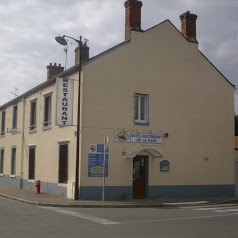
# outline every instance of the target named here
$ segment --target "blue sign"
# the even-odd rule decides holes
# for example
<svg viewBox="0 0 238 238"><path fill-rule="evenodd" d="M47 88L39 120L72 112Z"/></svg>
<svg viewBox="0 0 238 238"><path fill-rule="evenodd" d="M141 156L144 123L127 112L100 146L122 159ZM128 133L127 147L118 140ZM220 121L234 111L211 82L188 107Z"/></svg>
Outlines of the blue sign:
<svg viewBox="0 0 238 238"><path fill-rule="evenodd" d="M103 177L103 173L104 157L104 145L102 144L91 144L89 145L88 164L88 177ZM106 151L105 160L105 177L108 177L108 151Z"/></svg>

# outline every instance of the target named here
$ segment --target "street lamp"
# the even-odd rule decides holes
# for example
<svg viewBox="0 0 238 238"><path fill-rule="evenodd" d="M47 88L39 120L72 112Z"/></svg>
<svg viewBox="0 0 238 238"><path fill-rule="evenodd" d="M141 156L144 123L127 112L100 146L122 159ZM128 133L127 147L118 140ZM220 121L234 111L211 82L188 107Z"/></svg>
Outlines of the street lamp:
<svg viewBox="0 0 238 238"><path fill-rule="evenodd" d="M78 43L79 51L79 76L78 81L79 79L78 86L78 103L77 122L77 134L76 151L76 159L75 178L75 182L74 199L77 200L78 200L78 189L79 171L79 148L80 134L79 129L80 131L80 94L81 76L81 53L82 39L81 35L79 40L76 39L66 35L62 35L64 36L59 36L55 37L55 39L59 44L63 45L67 45L67 40L66 42L65 37L69 38L77 42Z"/></svg>

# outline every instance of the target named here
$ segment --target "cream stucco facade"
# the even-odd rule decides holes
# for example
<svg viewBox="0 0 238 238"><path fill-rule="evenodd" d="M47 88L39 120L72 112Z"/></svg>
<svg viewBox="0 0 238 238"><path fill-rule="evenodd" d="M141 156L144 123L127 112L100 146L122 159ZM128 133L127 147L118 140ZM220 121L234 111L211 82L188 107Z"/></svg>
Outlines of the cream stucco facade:
<svg viewBox="0 0 238 238"><path fill-rule="evenodd" d="M189 42L173 25L168 19L146 31L131 31L131 39L120 44L97 56L90 59L83 65L81 77L80 145L79 184L79 198L86 199L101 199L103 177L89 177L89 144L103 144L104 135L109 137L108 167L108 176L105 181L106 191L106 199L120 199L136 197L133 165L135 161L130 155L134 153L135 158L144 158L145 168L144 175L144 197L189 197L198 196L202 197L229 196L234 196L235 186L234 165L235 161L234 142L234 87L205 57L199 50L197 43ZM57 99L55 77L18 98L2 106L0 110L6 112L5 128L11 128L13 105L18 104L18 127L22 131L16 134L6 133L0 137L0 149L4 149L4 168L0 178L0 182L28 189L35 189L33 181L28 178L29 171L29 148L35 146L35 180L40 179L42 183L42 191L66 196L68 183L58 183L59 163L59 146L63 144L68 145L67 155L68 160L67 181L75 181L76 138L74 133L76 129L78 74L73 67L57 76L74 79L74 95L73 126L61 127L55 125L56 107ZM133 133L155 135L160 135L162 143L138 143L117 141L115 137L117 131L126 134ZM147 111L147 123L135 123L135 95L146 95ZM44 95L52 95L51 125L47 129L42 126L44 111ZM33 132L29 132L30 110L30 103L33 99L37 101L37 129ZM14 176L10 176L11 166L11 147L16 146L16 172ZM169 162L169 168L166 172L160 169L162 160ZM156 154L151 153L152 149Z"/></svg>

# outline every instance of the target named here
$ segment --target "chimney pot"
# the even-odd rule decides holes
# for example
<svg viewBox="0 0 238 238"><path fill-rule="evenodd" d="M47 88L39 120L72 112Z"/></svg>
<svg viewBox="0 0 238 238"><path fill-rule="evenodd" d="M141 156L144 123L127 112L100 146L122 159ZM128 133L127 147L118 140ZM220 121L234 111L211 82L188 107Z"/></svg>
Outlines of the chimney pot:
<svg viewBox="0 0 238 238"><path fill-rule="evenodd" d="M186 12L180 15L181 25L181 33L186 37L188 41L195 43L199 43L198 42L196 38L196 25L197 15L189 13L191 12L189 11Z"/></svg>
<svg viewBox="0 0 238 238"><path fill-rule="evenodd" d="M134 29L141 30L141 11L142 5L143 5L141 1L133 0L128 0L124 2L125 10L125 40L129 40L131 37L131 32L130 34L131 29Z"/></svg>
<svg viewBox="0 0 238 238"><path fill-rule="evenodd" d="M53 66L51 62L47 67L46 65L47 71L47 80L48 80L57 75L63 72L64 71L64 67L63 66L62 68L60 63L58 67L56 63L55 62Z"/></svg>
<svg viewBox="0 0 238 238"><path fill-rule="evenodd" d="M89 49L90 49L87 45L86 43L85 45L86 41L85 43L80 45L80 47L76 47L75 50L75 65L79 63L80 53L80 49L81 51L81 63L83 63L87 61L88 59L89 61Z"/></svg>

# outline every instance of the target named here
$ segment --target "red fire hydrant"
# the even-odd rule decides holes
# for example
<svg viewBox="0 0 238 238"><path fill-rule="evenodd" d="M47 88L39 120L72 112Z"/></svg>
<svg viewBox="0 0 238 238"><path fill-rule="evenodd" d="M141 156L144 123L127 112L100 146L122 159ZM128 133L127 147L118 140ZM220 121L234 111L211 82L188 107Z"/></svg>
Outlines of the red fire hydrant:
<svg viewBox="0 0 238 238"><path fill-rule="evenodd" d="M42 181L38 180L37 181L35 185L37 189L37 194L40 194L41 182Z"/></svg>

